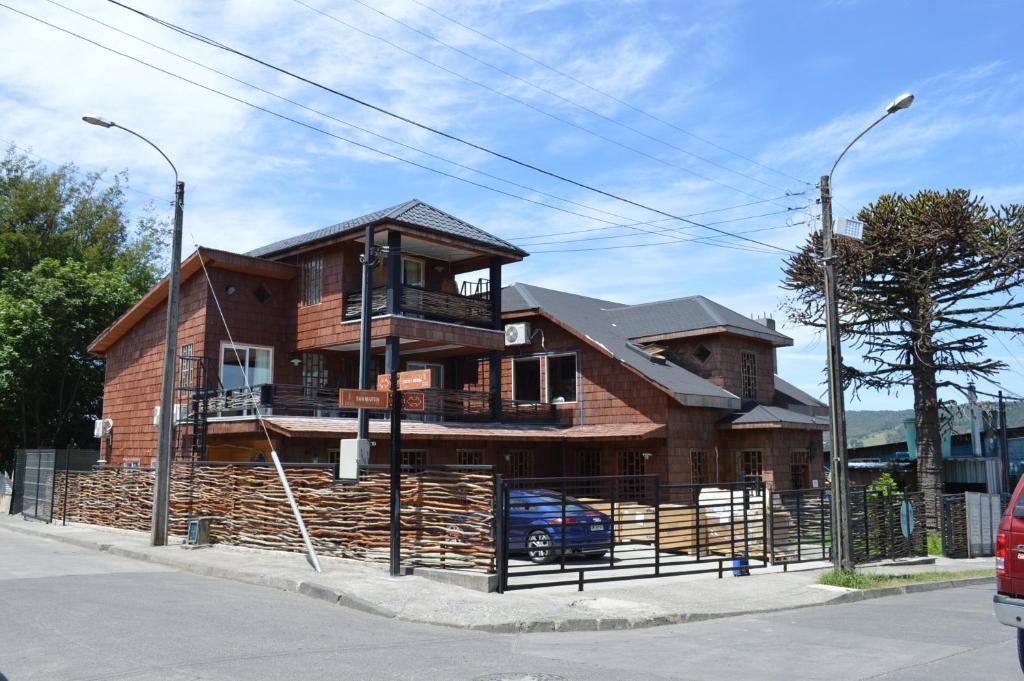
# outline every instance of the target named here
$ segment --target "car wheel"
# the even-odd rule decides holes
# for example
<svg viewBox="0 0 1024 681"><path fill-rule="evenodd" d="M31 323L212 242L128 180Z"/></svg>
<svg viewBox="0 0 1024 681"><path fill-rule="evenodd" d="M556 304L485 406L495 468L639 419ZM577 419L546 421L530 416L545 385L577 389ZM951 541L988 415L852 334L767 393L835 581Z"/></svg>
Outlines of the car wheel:
<svg viewBox="0 0 1024 681"><path fill-rule="evenodd" d="M1024 672L1024 629L1017 628L1017 643L1018 661L1022 672Z"/></svg>
<svg viewBox="0 0 1024 681"><path fill-rule="evenodd" d="M527 553L530 560L536 564L544 564L549 562L553 559L554 553L552 549L552 541L549 535L543 530L533 530L528 536L526 542Z"/></svg>

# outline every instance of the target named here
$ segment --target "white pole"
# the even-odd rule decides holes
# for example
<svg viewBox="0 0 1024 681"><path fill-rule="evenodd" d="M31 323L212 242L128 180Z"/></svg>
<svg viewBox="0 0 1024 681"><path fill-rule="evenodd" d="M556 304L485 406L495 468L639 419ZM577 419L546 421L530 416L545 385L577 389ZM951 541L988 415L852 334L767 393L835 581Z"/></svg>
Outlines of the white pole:
<svg viewBox="0 0 1024 681"><path fill-rule="evenodd" d="M276 451L272 449L271 456L291 507L296 521L298 525L307 550L307 558L311 565L317 573L322 572L316 553L311 543L306 527L294 498L283 468Z"/></svg>

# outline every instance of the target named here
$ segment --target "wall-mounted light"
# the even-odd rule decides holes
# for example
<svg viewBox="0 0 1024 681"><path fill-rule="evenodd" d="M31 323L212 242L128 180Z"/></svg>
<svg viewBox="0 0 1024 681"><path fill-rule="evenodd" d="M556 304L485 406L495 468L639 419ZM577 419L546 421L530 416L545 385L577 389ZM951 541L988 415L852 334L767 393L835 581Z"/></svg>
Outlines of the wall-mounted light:
<svg viewBox="0 0 1024 681"><path fill-rule="evenodd" d="M649 460L653 455L653 453L651 452L642 452L641 456L642 456L645 462Z"/></svg>
<svg viewBox="0 0 1024 681"><path fill-rule="evenodd" d="M433 268L437 273L442 273L444 272L446 268L443 264L437 264L433 266Z"/></svg>
<svg viewBox="0 0 1024 681"><path fill-rule="evenodd" d="M300 357L296 356L292 357L289 361L292 365L292 366L297 368L298 367L302 364L302 360Z"/></svg>

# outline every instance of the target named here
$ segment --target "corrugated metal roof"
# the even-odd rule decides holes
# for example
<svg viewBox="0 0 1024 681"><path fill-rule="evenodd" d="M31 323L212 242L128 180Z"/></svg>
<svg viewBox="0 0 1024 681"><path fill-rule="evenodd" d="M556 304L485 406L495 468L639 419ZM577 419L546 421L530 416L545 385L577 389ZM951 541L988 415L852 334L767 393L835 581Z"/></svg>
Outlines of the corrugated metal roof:
<svg viewBox="0 0 1024 681"><path fill-rule="evenodd" d="M282 240L250 251L247 255L258 257L265 257L362 228L374 223L391 221L455 237L486 246L503 250L516 257L525 257L528 253L508 242L418 199L411 199L400 204L297 236Z"/></svg>
<svg viewBox="0 0 1024 681"><path fill-rule="evenodd" d="M751 319L701 295L661 301L620 307L608 313L617 323L628 328L633 338L720 327L727 327L732 329L770 338L777 344L792 345L792 339L755 320Z"/></svg>

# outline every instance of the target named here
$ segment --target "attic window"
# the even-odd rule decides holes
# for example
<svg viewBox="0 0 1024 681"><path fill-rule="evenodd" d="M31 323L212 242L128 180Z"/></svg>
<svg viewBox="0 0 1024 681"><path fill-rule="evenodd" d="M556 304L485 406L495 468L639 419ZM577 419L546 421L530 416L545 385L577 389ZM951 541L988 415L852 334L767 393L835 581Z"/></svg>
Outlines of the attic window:
<svg viewBox="0 0 1024 681"><path fill-rule="evenodd" d="M270 300L271 296L269 291L263 284L259 284L261 285L254 291L255 295L261 304L266 304Z"/></svg>
<svg viewBox="0 0 1024 681"><path fill-rule="evenodd" d="M711 356L711 352L705 345L701 344L694 350L693 355L699 362L703 364Z"/></svg>

